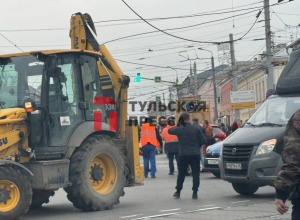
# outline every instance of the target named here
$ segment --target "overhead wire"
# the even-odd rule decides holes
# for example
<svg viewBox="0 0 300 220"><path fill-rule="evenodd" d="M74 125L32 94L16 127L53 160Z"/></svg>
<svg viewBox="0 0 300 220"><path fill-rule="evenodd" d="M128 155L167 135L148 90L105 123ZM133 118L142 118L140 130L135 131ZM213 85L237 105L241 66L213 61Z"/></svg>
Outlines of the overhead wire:
<svg viewBox="0 0 300 220"><path fill-rule="evenodd" d="M0 34L1 36L13 45L15 45L13 46L17 48L21 51L24 52L24 51L10 40L1 33Z"/></svg>
<svg viewBox="0 0 300 220"><path fill-rule="evenodd" d="M176 38L187 41L201 43L209 43L216 44L225 43L229 41L221 42L216 42L202 41L198 41L181 37L174 35L164 31L164 30L158 28L150 23L142 17L135 11L123 0L121 1L134 13L142 20L149 25L158 31L170 36ZM237 41L241 39L247 34L249 33L255 24L259 16L258 17L257 15L256 20L249 30L246 33L246 34L239 38L233 41ZM195 26L196 25L193 25L189 26L183 28L191 27ZM106 43L113 42L111 41L107 41ZM175 30L175 28L171 29L168 30ZM260 15L261 11L260 11L258 15ZM182 30L183 27L181 27ZM225 19L220 19L223 20ZM201 24L196 24L199 25ZM178 29L177 27L176 29Z"/></svg>

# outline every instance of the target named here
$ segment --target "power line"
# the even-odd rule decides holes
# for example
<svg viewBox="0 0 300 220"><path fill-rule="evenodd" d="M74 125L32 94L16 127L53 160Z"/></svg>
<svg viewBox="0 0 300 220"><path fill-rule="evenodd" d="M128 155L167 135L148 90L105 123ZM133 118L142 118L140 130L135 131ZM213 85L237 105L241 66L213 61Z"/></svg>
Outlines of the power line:
<svg viewBox="0 0 300 220"><path fill-rule="evenodd" d="M260 7L251 7L253 8L248 8L236 10L234 10L231 8L227 8L214 11L211 11L194 14L185 15L179 16L166 17L158 18L150 18L144 20L155 21L164 20L182 18L187 18L201 16L207 16L212 15L223 14L241 11L254 9ZM111 26L129 24L141 23L144 22L139 19L115 19L111 20L97 21L95 23L108 23L113 22L128 21L132 23L125 23L108 25L96 26L98 27ZM0 31L5 32L14 32L33 31L44 31L63 30L70 30L67 28L38 28L34 29L25 29L5 30L0 30ZM259 4L263 1L260 1L255 3L251 4L242 5L235 8L239 8L255 4ZM233 11L218 12L218 11L222 11L230 9ZM132 22L134 21L139 21L137 22Z"/></svg>
<svg viewBox="0 0 300 220"><path fill-rule="evenodd" d="M153 25L146 20L142 17L136 12L123 0L121 1L133 12L142 20L149 25L160 32L164 33L165 34L173 37L176 38L187 41L199 43L211 43L215 44L226 43L229 41L221 42L217 42L199 41L193 40L177 36L176 36L158 28ZM252 28L255 24L261 12L262 11L260 11L257 16L256 20L249 30L246 34L239 38L234 41L237 41L241 39L247 34L251 31ZM194 25L190 26L188 26L184 28L196 26ZM112 42L113 41L109 41L105 43ZM175 28L171 29L174 30L174 29ZM225 19L220 19L223 20Z"/></svg>
<svg viewBox="0 0 300 220"><path fill-rule="evenodd" d="M11 41L1 33L0 34L0 35L13 45L21 51L24 52L24 51Z"/></svg>

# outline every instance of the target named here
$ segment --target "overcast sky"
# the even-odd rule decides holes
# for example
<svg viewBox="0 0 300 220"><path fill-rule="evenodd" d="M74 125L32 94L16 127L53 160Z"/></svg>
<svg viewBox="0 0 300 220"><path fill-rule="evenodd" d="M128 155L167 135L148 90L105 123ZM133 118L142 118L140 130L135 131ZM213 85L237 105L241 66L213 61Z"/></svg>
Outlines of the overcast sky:
<svg viewBox="0 0 300 220"><path fill-rule="evenodd" d="M70 48L69 28L69 21L72 14L77 12L88 13L92 16L96 26L98 37L102 43L130 35L146 32L155 31L152 27L141 21L99 22L120 19L139 19L121 0L50 0L2 0L0 33L5 36L24 51L29 51L51 49L65 49ZM230 33L234 33L234 39L241 37L246 33L255 21L259 8L263 6L263 2L259 0L131 0L125 1L139 14L145 19L154 18L173 17L205 13L205 16L196 16L188 18L184 18L150 21L153 25L161 29L166 29L184 27L192 25L198 25L190 28L168 31L175 35L189 39L201 41L227 41ZM216 66L219 65L217 47L216 45L190 42L182 40L157 32L112 42L105 44L115 59L142 64L176 67L184 69L178 71L180 82L189 74L189 62L179 62L186 60L178 55L179 53L192 59L199 58L210 58L210 53L196 49L202 47L212 51L216 59ZM138 97L135 100L145 100L157 94L161 95L162 89L166 89L169 85L168 83L156 84L152 81L144 80L139 83L133 81L133 77L139 72L142 77L152 78L156 76L162 76L162 80L175 81L175 70L169 69L157 68L125 63L118 61L119 65L126 74L132 77L129 93L130 98ZM271 7L277 14L271 13L271 23L272 29L275 33L275 43L282 43L289 42L292 34L294 39L299 36L296 26L300 24L300 0L295 0L285 4ZM264 38L264 22L258 22L244 39L235 43L236 59L239 61L248 60L259 52L264 50L264 41L253 41L253 39ZM0 35L0 54L21 52ZM199 60L197 62L199 72L210 67L209 60ZM21 31L29 29L55 29L51 30ZM278 0L270 0L270 4L275 4ZM264 14L261 15L258 21L264 20ZM295 27L286 27L285 24L290 25ZM249 9L249 10L236 11L241 9ZM237 12L232 13L232 9ZM168 89L163 91L168 93ZM201 24L206 22L212 23Z"/></svg>

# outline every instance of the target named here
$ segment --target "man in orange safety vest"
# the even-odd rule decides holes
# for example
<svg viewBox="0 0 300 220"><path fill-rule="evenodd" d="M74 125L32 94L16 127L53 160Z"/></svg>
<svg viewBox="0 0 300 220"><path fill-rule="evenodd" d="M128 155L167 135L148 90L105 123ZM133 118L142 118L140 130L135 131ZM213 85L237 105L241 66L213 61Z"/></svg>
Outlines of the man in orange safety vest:
<svg viewBox="0 0 300 220"><path fill-rule="evenodd" d="M144 163L144 174L146 179L148 177L149 169L149 161L151 165L151 178L155 178L156 169L155 158L156 152L156 148L160 148L160 144L162 147L162 140L158 130L155 125L154 123L153 125L151 118L147 118L146 117L145 122L141 127L140 136L140 141L142 148Z"/></svg>
<svg viewBox="0 0 300 220"><path fill-rule="evenodd" d="M175 118L173 117L169 117L168 122L168 126L162 130L162 138L165 143L165 150L167 154L169 161L169 171L170 169L169 175L174 175L174 157L175 157L177 164L177 171L178 169L178 163L179 145L178 140L176 135L172 135L168 134L168 130L173 127L175 126Z"/></svg>

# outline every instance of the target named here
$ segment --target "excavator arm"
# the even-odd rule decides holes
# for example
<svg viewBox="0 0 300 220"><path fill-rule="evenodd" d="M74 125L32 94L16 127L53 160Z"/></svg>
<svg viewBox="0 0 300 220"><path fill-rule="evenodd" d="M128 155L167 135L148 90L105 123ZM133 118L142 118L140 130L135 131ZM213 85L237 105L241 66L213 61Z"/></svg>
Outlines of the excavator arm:
<svg viewBox="0 0 300 220"><path fill-rule="evenodd" d="M98 62L98 66L102 91L104 97L112 97L117 104L118 124L117 136L121 143L126 145L126 149L127 165L129 170L128 179L128 186L138 185L142 183L144 179L143 170L143 166L140 166L139 161L139 150L138 131L138 127L133 125L127 121L127 92L129 86L130 78L124 74L112 56L103 43L102 45L97 38L96 30L92 19L89 14L75 13L77 14L72 15L70 23L70 28L71 48L98 52L100 58Z"/></svg>
<svg viewBox="0 0 300 220"><path fill-rule="evenodd" d="M127 91L129 86L130 78L125 75L104 44L100 44L97 38L96 30L92 19L89 14L77 13L71 16L70 27L71 49L77 49L93 51L99 53L100 60L98 61L98 65L101 83L104 82L102 88L105 96L113 97L119 106L118 129L118 135L125 138L125 125L127 117ZM108 75L112 82L112 86L107 83L107 79Z"/></svg>

